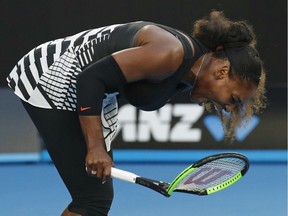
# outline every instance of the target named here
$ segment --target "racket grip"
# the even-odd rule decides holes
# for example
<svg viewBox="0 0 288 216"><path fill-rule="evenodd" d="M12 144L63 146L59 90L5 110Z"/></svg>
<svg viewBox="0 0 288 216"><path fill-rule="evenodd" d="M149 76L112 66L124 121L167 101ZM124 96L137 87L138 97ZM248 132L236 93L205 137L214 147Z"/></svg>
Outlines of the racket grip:
<svg viewBox="0 0 288 216"><path fill-rule="evenodd" d="M139 177L139 176L133 173L119 169L112 167L111 170L111 177L124 181L132 183L135 183L137 177Z"/></svg>

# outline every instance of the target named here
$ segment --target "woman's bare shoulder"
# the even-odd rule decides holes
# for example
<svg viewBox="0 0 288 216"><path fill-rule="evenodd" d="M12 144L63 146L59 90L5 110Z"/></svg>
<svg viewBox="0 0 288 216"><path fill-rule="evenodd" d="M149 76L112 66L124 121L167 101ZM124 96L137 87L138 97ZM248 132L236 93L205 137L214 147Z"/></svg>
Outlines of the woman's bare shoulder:
<svg viewBox="0 0 288 216"><path fill-rule="evenodd" d="M128 81L135 81L141 79L151 79L160 80L164 79L174 73L180 67L183 62L184 50L182 45L178 38L177 38L171 33L162 28L155 25L147 25L140 29L136 36L135 36L133 48L123 50L113 54L113 56L116 60L122 70L124 75Z"/></svg>

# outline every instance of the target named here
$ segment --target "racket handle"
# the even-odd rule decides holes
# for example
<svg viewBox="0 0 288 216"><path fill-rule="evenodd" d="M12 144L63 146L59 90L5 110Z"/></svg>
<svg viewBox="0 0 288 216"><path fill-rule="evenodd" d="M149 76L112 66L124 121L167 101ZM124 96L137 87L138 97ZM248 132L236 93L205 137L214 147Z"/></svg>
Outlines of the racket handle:
<svg viewBox="0 0 288 216"><path fill-rule="evenodd" d="M112 167L111 170L111 177L124 181L126 181L131 183L135 183L137 177L139 177L139 176L133 173L119 169Z"/></svg>

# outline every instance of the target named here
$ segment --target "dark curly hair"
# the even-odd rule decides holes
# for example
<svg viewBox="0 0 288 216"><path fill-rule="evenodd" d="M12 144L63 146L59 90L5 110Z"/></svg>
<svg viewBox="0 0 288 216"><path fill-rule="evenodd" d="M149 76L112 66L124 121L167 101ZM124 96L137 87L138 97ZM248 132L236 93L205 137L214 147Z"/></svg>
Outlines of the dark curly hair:
<svg viewBox="0 0 288 216"><path fill-rule="evenodd" d="M232 21L225 17L224 13L219 11L212 11L209 16L202 19L197 20L194 24L192 35L194 37L198 40L205 46L213 52L213 56L217 58L225 58L229 60L231 66L229 74L231 77L235 75L239 76L241 79L251 81L258 87L255 96L243 107L239 106L235 106L233 110L227 115L223 115L223 111L217 111L222 121L226 136L230 141L234 140L235 129L242 124L244 118L247 122L254 113L259 113L262 109L266 107L265 85L266 81L266 74L263 65L263 63L256 48L257 41L252 26L246 21ZM212 104L206 104L205 106L206 110L211 111L213 108Z"/></svg>

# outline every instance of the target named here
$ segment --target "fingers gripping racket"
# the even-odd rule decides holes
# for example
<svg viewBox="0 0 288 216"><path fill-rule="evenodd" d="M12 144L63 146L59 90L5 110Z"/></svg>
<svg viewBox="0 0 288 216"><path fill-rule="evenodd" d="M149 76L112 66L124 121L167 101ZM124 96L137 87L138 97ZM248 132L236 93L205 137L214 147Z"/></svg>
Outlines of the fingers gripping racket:
<svg viewBox="0 0 288 216"><path fill-rule="evenodd" d="M111 172L111 176L114 178L132 183L135 183L146 187L158 192L167 197L168 197L174 192L181 192L194 194L199 195L208 195L217 192L230 186L235 183L245 175L249 168L249 163L248 159L244 156L238 153L223 153L210 156L200 160L193 164L188 167L184 170L170 183L165 182L146 178L139 176L134 173L129 172L115 168L112 168Z"/></svg>

